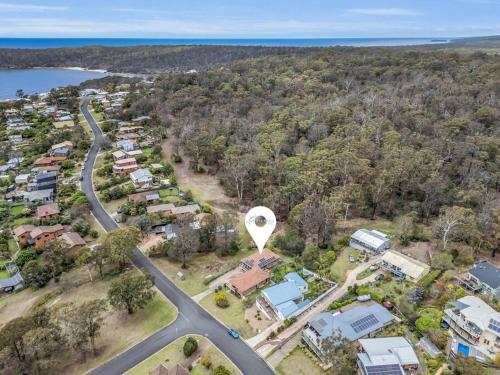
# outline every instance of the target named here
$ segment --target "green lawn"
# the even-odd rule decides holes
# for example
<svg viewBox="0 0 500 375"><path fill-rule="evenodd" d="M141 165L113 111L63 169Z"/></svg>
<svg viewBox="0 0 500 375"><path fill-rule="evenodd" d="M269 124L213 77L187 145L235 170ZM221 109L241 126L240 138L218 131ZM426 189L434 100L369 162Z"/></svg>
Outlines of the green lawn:
<svg viewBox="0 0 500 375"><path fill-rule="evenodd" d="M151 258L152 262L181 289L190 296L196 295L208 289L204 282L207 278L207 276L214 275L229 268L241 259L251 254L254 251L239 251L235 256L220 258L213 253L197 257L190 262L188 269L182 269L180 263L172 261L166 258ZM184 274L186 280L181 280L176 274L180 271Z"/></svg>
<svg viewBox="0 0 500 375"><path fill-rule="evenodd" d="M148 157L152 154L152 148L150 147L146 147L148 148L143 148L142 150L144 155Z"/></svg>
<svg viewBox="0 0 500 375"><path fill-rule="evenodd" d="M359 251L348 247L342 250L342 251L334 263L331 267L331 277L338 283L342 283L345 281L348 269L349 271L357 267L358 263L354 263L349 261L349 255L353 255L356 259L362 255Z"/></svg>
<svg viewBox="0 0 500 375"><path fill-rule="evenodd" d="M10 275L7 271L1 270L0 271L0 279L6 279L10 277Z"/></svg>
<svg viewBox="0 0 500 375"><path fill-rule="evenodd" d="M12 238L8 240L8 247L11 254L12 255L16 253L18 249L18 248L17 244L14 238Z"/></svg>
<svg viewBox="0 0 500 375"><path fill-rule="evenodd" d="M26 207L27 206L23 203L24 204L20 204L12 205L10 208L10 214L13 215L19 215L23 213Z"/></svg>
<svg viewBox="0 0 500 375"><path fill-rule="evenodd" d="M177 188L175 187L168 187L170 188L162 189L159 192L160 197L163 198L171 196L178 196L179 193Z"/></svg>
<svg viewBox="0 0 500 375"><path fill-rule="evenodd" d="M12 227L16 227L20 225L32 223L33 221L34 220L30 217L21 217L16 219L11 222Z"/></svg>
<svg viewBox="0 0 500 375"><path fill-rule="evenodd" d="M377 271L379 269L374 269L370 270L370 267L360 273L356 276L356 280L362 280L368 277Z"/></svg>
<svg viewBox="0 0 500 375"><path fill-rule="evenodd" d="M145 360L127 372L126 375L147 375L154 369L162 363L169 369L178 364L180 364L186 367L191 363L194 358L206 354L209 356L212 363L212 368L222 365L228 369L233 374L238 374L239 372L235 366L206 338L199 336L194 336L199 344L198 352L194 353L191 358L186 358L183 353L182 348L187 337L182 337L176 340ZM204 367L196 360L192 365L192 369L191 373L197 375L211 375L211 370Z"/></svg>
<svg viewBox="0 0 500 375"><path fill-rule="evenodd" d="M244 313L245 315L245 308L242 301L227 291L227 297L230 304L228 308L221 308L216 305L214 299L214 293L212 293L200 301L200 305L204 307L213 315L230 327L235 329L240 333L242 337L247 338L253 337L257 333L245 320Z"/></svg>
<svg viewBox="0 0 500 375"><path fill-rule="evenodd" d="M290 354L283 359L275 369L278 375L322 375L327 374L303 351L306 349L302 349L297 346Z"/></svg>

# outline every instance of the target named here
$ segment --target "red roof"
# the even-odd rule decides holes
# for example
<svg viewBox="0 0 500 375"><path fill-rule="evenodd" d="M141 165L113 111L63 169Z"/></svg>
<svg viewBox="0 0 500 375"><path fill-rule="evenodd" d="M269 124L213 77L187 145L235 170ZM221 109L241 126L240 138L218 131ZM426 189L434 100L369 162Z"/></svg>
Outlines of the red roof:
<svg viewBox="0 0 500 375"><path fill-rule="evenodd" d="M60 161L66 160L66 156L52 156L48 157L42 157L38 159L34 162L34 165L50 165L56 163Z"/></svg>
<svg viewBox="0 0 500 375"><path fill-rule="evenodd" d="M253 268L241 274L234 278L229 280L229 283L237 289L240 293L244 293L249 290L259 285L264 282L270 278L270 274L265 270L260 269L258 266L254 266Z"/></svg>
<svg viewBox="0 0 500 375"><path fill-rule="evenodd" d="M36 217L41 218L48 216L59 214L60 212L58 205L55 203L50 203L52 204L48 204L37 207L36 213Z"/></svg>

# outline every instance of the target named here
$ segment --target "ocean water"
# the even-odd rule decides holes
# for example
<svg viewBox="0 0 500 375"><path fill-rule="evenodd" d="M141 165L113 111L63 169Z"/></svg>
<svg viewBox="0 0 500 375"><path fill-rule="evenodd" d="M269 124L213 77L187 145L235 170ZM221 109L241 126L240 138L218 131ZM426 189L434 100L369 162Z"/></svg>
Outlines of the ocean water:
<svg viewBox="0 0 500 375"><path fill-rule="evenodd" d="M15 98L16 90L23 89L26 94L42 93L50 91L53 88L70 85L77 85L84 81L91 79L102 78L108 74L92 71L84 71L67 69L51 68L35 68L37 69L4 70L0 70L0 99L10 99Z"/></svg>
<svg viewBox="0 0 500 375"><path fill-rule="evenodd" d="M156 39L152 38L148 39L126 38L0 38L0 48L47 48L70 47L93 46L98 45L116 47L123 46L150 45L231 45L254 46L284 46L307 47L346 46L393 46L430 44L449 42L450 38L328 38L306 39L190 39Z"/></svg>

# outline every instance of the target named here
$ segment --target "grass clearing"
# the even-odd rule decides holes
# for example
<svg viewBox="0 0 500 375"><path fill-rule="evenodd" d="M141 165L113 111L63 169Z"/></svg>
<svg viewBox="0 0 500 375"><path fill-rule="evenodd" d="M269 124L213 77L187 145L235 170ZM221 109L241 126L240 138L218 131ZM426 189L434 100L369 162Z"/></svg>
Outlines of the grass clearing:
<svg viewBox="0 0 500 375"><path fill-rule="evenodd" d="M231 374L239 374L238 369L206 338L199 336L193 336L198 342L198 350L191 357L187 358L184 356L182 348L187 337L183 337L179 338L159 351L128 371L125 375L144 375L149 373L161 364L170 369L179 363L186 368L190 365L192 365L191 373L195 375L209 375L213 372L200 364L198 359L203 355L208 355L212 363L212 368L222 365L228 369Z"/></svg>
<svg viewBox="0 0 500 375"><path fill-rule="evenodd" d="M349 256L353 256L354 258L358 258L362 256L361 252L352 248L348 247L344 248L331 267L331 275L332 279L338 283L343 283L346 279L347 271L356 268L358 264L357 262L349 262Z"/></svg>
<svg viewBox="0 0 500 375"><path fill-rule="evenodd" d="M11 255L15 254L18 250L18 246L14 238L12 238L8 240L8 245L9 251Z"/></svg>
<svg viewBox="0 0 500 375"><path fill-rule="evenodd" d="M170 187L168 188L167 188L159 190L159 194L161 198L163 198L173 196L178 196L179 192L177 188L175 187Z"/></svg>
<svg viewBox="0 0 500 375"><path fill-rule="evenodd" d="M299 347L297 347L283 359L275 369L277 374L282 375L325 375L326 373L306 354L304 350Z"/></svg>
<svg viewBox="0 0 500 375"><path fill-rule="evenodd" d="M13 215L17 216L18 215L23 214L23 213L27 206L23 203L21 204L16 204L11 206L10 209L10 214Z"/></svg>
<svg viewBox="0 0 500 375"><path fill-rule="evenodd" d="M33 218L29 217L21 217L14 220L10 223L11 225L11 227L16 227L20 225L26 224L30 224L33 222Z"/></svg>
<svg viewBox="0 0 500 375"><path fill-rule="evenodd" d="M208 289L208 285L203 282L210 277L208 276L213 276L225 270L229 271L231 267L236 265L238 261L254 252L252 251L239 251L235 256L221 258L213 253L199 256L195 258L189 263L188 269L181 269L181 263L172 261L166 258L151 258L152 262L181 289L190 296L194 296ZM182 272L186 280L182 280L177 276L177 272Z"/></svg>
<svg viewBox="0 0 500 375"><path fill-rule="evenodd" d="M210 313L216 317L228 326L237 330L243 338L249 338L258 333L245 321L245 308L242 301L227 291L227 298L230 304L228 308L220 308L215 304L214 293L211 293L200 301L200 305L207 309Z"/></svg>

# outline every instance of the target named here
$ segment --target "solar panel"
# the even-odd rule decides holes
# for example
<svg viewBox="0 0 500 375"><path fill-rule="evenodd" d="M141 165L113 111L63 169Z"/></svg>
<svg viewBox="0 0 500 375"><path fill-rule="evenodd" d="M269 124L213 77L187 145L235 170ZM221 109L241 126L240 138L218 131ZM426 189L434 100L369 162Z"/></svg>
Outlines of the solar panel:
<svg viewBox="0 0 500 375"><path fill-rule="evenodd" d="M404 375L404 374L399 364L391 364L389 365L384 365L372 366L366 367L367 374L370 375Z"/></svg>
<svg viewBox="0 0 500 375"><path fill-rule="evenodd" d="M372 314L370 314L350 324L353 330L357 333L358 333L367 329L379 323L379 320Z"/></svg>

